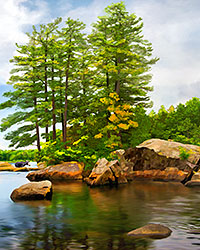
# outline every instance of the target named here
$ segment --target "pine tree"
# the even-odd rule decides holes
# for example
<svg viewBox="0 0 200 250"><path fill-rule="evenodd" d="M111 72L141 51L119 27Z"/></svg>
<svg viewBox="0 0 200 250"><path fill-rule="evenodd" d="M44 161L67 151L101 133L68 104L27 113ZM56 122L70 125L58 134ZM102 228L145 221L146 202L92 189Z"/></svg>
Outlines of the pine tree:
<svg viewBox="0 0 200 250"><path fill-rule="evenodd" d="M94 65L96 68L96 75L99 88L103 88L110 93L111 92L115 92L119 95L122 102L137 105L135 104L142 103L147 106L149 99L148 92L152 90L152 87L148 86L151 79L151 74L148 73L151 68L151 65L155 64L158 59L156 58L151 58L152 54L152 48L151 43L144 39L142 33L143 23L141 18L137 18L135 14L129 14L126 10L124 3L120 1L120 3L113 4L105 9L106 15L99 17L99 19L93 26L92 34L90 36L90 41L93 47L93 52L95 56L96 63Z"/></svg>

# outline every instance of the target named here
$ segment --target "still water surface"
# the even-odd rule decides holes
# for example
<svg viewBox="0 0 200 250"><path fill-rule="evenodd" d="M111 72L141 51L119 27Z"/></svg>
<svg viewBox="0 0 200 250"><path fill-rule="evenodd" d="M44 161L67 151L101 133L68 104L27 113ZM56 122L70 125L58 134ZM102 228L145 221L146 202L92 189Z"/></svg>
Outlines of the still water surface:
<svg viewBox="0 0 200 250"><path fill-rule="evenodd" d="M25 177L28 173L22 173L0 172L0 249L22 249L26 250L33 249L48 249L69 250L73 249L94 250L127 250L131 249L142 250L147 249L166 250L177 250L200 249L200 234L195 234L189 233L190 230L200 228L200 188L189 189L180 184L152 182L147 183L141 182L133 182L129 184L113 188L106 187L98 188L88 188L85 183L78 182L59 185L54 185L53 201L39 201L23 203L13 203L10 199L10 195L13 189L23 184L28 182ZM160 240L140 239L133 239L126 236L126 233L149 222L163 224L169 227L173 232L171 236L165 239Z"/></svg>

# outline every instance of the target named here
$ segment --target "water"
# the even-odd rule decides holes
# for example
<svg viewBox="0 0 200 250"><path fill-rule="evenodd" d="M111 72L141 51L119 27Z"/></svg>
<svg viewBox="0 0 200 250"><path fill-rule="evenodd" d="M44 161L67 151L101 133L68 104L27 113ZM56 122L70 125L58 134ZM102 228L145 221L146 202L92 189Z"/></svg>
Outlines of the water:
<svg viewBox="0 0 200 250"><path fill-rule="evenodd" d="M69 250L73 249L94 250L109 250L113 249L120 250L145 250L149 249L164 250L169 250L200 249L200 234L190 234L190 230L200 228L200 188L189 189L180 184L152 182L147 183L141 182L133 182L129 184L113 188L106 187L96 188L88 188L84 183L78 182L59 185L54 185L53 201L40 201L21 203L13 203L10 199L10 195L13 189L29 181L25 177L27 173L0 172L0 249L22 249L26 250L33 249L46 249ZM173 232L171 236L167 238L159 240L143 239L133 239L126 236L127 232L151 222L152 223L159 223L168 226Z"/></svg>

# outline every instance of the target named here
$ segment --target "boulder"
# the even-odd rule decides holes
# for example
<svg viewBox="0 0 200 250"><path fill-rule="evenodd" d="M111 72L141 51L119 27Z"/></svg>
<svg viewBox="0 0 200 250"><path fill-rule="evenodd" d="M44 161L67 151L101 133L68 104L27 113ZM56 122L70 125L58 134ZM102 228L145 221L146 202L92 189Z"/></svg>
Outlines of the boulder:
<svg viewBox="0 0 200 250"><path fill-rule="evenodd" d="M192 172L198 162L200 158L200 147L194 145L184 144L176 142L157 139L151 139L144 142L138 146L134 148L130 148L125 151L122 162L121 166L126 175L128 179L142 178L146 178L158 180L171 181L184 181ZM185 149L190 154L188 159L183 160L180 156L180 150L181 148ZM149 171L147 172L141 172L143 171Z"/></svg>
<svg viewBox="0 0 200 250"><path fill-rule="evenodd" d="M198 146L190 144L185 144L177 142L165 140L157 139L149 139L151 140L147 140L140 144L137 148L146 148L151 149L155 152L168 158L180 159L180 148L182 148L189 152L189 156L188 161L194 164L196 164L200 158L200 146Z"/></svg>
<svg viewBox="0 0 200 250"><path fill-rule="evenodd" d="M0 162L0 171L14 171L15 169L15 167L9 163L7 162Z"/></svg>
<svg viewBox="0 0 200 250"><path fill-rule="evenodd" d="M22 162L17 162L15 163L15 167L19 167L17 168L22 167L23 167L27 165L31 165L29 163L29 161L24 161L26 162L20 161Z"/></svg>
<svg viewBox="0 0 200 250"><path fill-rule="evenodd" d="M104 158L100 159L99 159L95 165L91 173L88 178L85 178L84 180L87 184L91 186L110 185L114 185L118 184L127 183L127 180L122 170L118 161L119 160L115 160L110 162L108 161Z"/></svg>
<svg viewBox="0 0 200 250"><path fill-rule="evenodd" d="M168 227L158 224L148 223L150 224L148 224L144 226L129 232L128 235L129 236L137 237L142 238L144 237L158 239L169 237L172 232Z"/></svg>
<svg viewBox="0 0 200 250"><path fill-rule="evenodd" d="M13 201L18 201L35 200L42 200L47 199L47 200L51 199L52 195L52 183L49 181L42 181L40 182L33 182L25 184L14 190L10 196Z"/></svg>
<svg viewBox="0 0 200 250"><path fill-rule="evenodd" d="M49 180L53 182L61 181L74 180L82 180L82 173L84 166L82 163L74 162L63 162L62 164L58 164L53 166L50 166L40 170L29 173L26 177L31 181L38 181L45 180Z"/></svg>

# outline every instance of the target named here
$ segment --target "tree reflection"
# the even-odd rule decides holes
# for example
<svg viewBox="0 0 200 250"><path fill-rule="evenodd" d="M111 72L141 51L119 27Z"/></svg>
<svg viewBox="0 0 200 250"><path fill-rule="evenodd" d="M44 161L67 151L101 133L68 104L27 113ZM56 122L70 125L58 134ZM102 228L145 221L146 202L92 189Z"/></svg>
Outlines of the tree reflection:
<svg viewBox="0 0 200 250"><path fill-rule="evenodd" d="M54 190L53 200L52 200L51 204L45 207L35 207L33 210L33 215L32 219L33 227L24 231L23 235L20 235L20 242L17 248L26 250L33 249L86 249L93 249L97 250L108 249L108 250L117 249L123 250L128 249L148 249L149 244L150 244L148 240L134 240L125 236L125 234L130 227L130 216L123 207L118 206L118 205L114 199L112 203L112 197L108 198L107 205L110 207L105 209L105 204L103 205L104 209L98 205L105 201L104 195L108 195L105 191L98 189L94 192L82 184L79 192L73 192L72 187L63 186L62 191L59 188ZM142 225L148 221L141 221Z"/></svg>

